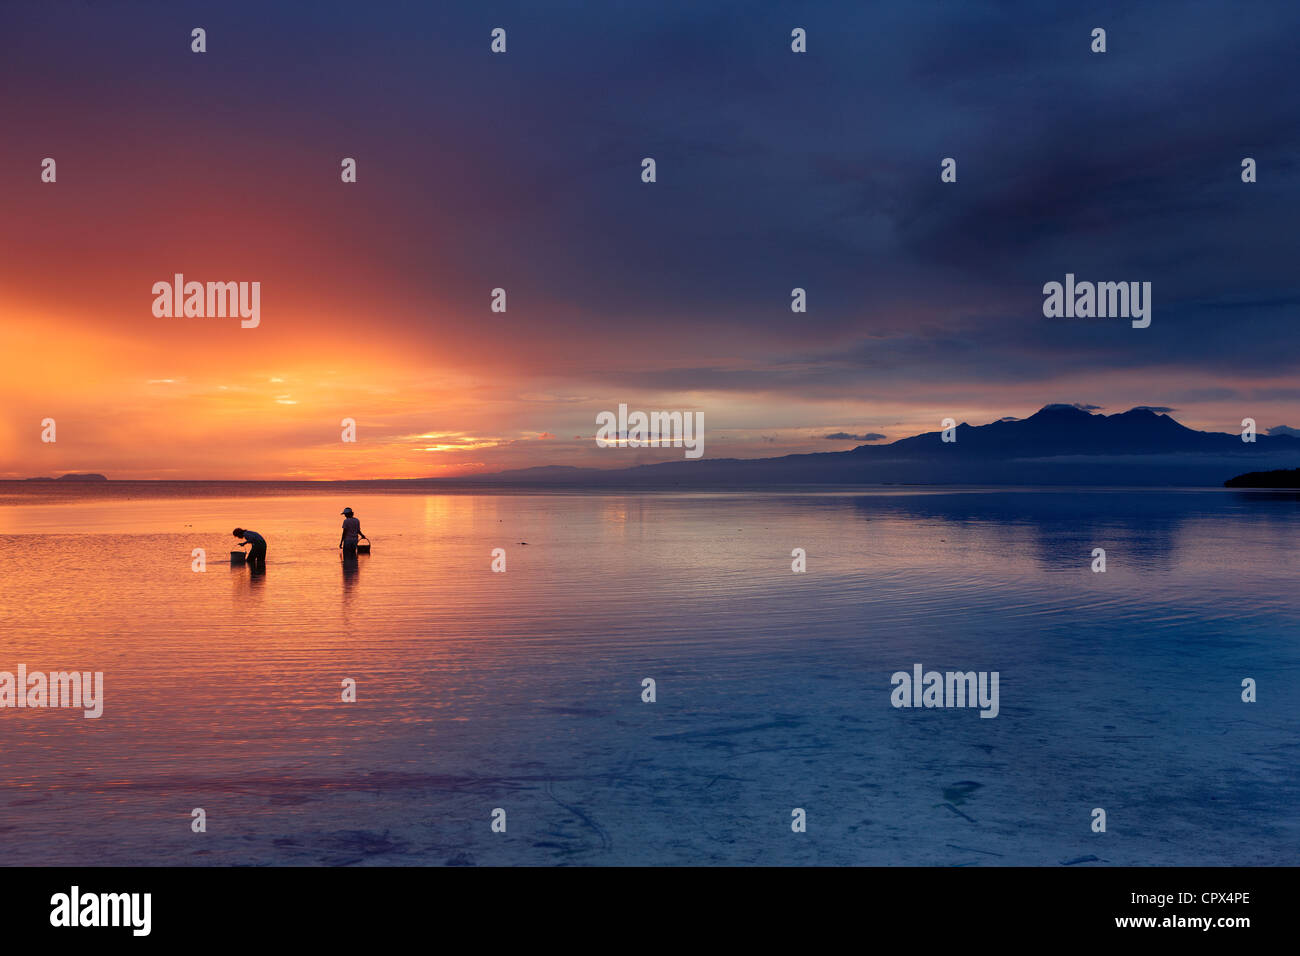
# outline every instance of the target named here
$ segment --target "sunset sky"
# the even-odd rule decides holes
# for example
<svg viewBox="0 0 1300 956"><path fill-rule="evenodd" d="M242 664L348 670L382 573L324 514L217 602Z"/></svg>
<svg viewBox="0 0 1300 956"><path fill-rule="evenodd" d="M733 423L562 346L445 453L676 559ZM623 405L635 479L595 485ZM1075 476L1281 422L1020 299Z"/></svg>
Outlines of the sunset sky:
<svg viewBox="0 0 1300 956"><path fill-rule="evenodd" d="M918 3L883 12L861 3L686 3L312 4L293 16L251 3L7 3L0 10L0 320L9 359L0 386L0 478L95 470L116 478L354 478L448 476L546 464L617 466L682 457L681 449L597 449L594 416L617 407L704 411L706 458L838 450L936 429L944 416L976 424L1066 401L1118 410L1160 405L1189 427L1235 432L1246 415L1268 428L1300 425L1299 101L1291 95L1300 4ZM1111 319L1044 319L1042 285L1070 273L1084 279L1153 282L1152 327ZM151 286L178 273L197 281L260 281L261 326L242 330L237 318L155 318ZM940 183L940 159L957 159L958 183ZM1108 29L1108 53L1089 52L1094 26ZM808 314L789 311L794 286L808 290ZM357 158L358 183L340 182L342 158ZM808 30L808 53L790 52L792 28ZM489 52L492 28L507 29L507 53ZM1256 158L1259 182L1242 184L1241 159ZM656 158L658 182L641 183L641 158ZM507 289L508 312L489 311L492 288ZM341 419L356 419L358 443L340 442ZM190 52L192 28L207 30L207 53ZM43 158L57 160L57 183L40 182ZM57 443L40 442L44 418L57 420Z"/></svg>

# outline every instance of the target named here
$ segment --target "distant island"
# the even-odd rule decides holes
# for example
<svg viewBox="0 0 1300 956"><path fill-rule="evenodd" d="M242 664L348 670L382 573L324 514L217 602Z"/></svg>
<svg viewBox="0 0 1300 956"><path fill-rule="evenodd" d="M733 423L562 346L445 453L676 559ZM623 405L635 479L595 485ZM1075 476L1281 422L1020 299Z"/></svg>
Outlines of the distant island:
<svg viewBox="0 0 1300 956"><path fill-rule="evenodd" d="M1283 488L1300 488L1300 468L1292 469L1252 472L1239 475L1224 482L1224 487Z"/></svg>
<svg viewBox="0 0 1300 956"><path fill-rule="evenodd" d="M57 478L43 477L35 477L23 479L27 481L46 481L99 482L108 481L107 476L97 473L68 473Z"/></svg>

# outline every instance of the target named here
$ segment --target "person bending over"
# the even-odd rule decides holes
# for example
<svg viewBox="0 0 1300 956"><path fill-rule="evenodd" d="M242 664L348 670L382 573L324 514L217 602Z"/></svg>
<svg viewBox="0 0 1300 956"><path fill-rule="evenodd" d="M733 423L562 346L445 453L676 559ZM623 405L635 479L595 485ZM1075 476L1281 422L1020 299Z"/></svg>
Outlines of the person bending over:
<svg viewBox="0 0 1300 956"><path fill-rule="evenodd" d="M241 546L252 545L248 558L249 562L253 567L264 566L267 552L267 544L263 536L254 531L239 528L235 528L232 533L235 537L245 539L237 543Z"/></svg>

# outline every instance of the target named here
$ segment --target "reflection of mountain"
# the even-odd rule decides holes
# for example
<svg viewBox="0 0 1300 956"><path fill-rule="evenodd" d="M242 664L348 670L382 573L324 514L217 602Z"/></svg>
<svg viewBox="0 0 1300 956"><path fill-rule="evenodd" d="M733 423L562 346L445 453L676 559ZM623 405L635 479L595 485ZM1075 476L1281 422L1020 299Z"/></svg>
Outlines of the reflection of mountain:
<svg viewBox="0 0 1300 956"><path fill-rule="evenodd" d="M1300 461L1300 438L1259 435L1255 442L1243 442L1238 434L1192 431L1166 415L1141 408L1107 416L1064 405L1048 405L1027 419L1000 421L980 426L958 425L955 442L944 443L938 430L883 445L862 445L850 451L793 455L768 459L720 459L680 460L623 469L535 468L478 477L475 483L629 487L717 487L864 483L1221 486L1225 478L1250 467L1276 467Z"/></svg>
<svg viewBox="0 0 1300 956"><path fill-rule="evenodd" d="M1167 494L1147 494L1083 489L1027 491L1012 489L972 492L858 495L852 499L855 510L866 520L895 517L945 527L950 543L961 530L977 531L998 541L1005 554L1032 554L1042 569L1075 571L1089 563L1093 547L1124 551L1126 566L1167 571L1176 554L1181 529L1188 521L1224 517L1224 494L1219 492L1183 491ZM1274 508L1240 512L1235 520L1279 520Z"/></svg>

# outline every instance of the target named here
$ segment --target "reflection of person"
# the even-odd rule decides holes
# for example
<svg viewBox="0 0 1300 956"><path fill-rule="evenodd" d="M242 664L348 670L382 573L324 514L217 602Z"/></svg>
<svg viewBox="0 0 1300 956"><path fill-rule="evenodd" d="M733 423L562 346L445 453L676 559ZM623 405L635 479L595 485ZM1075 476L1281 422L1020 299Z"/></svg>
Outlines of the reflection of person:
<svg viewBox="0 0 1300 956"><path fill-rule="evenodd" d="M359 540L363 536L359 519L355 517L352 509L348 506L341 514L346 518L342 524L342 535L339 547L343 550L343 559L355 559L357 555L357 547Z"/></svg>
<svg viewBox="0 0 1300 956"><path fill-rule="evenodd" d="M261 535L254 531L236 528L232 532L235 537L245 539L237 544L241 546L252 545L248 558L250 566L257 567L264 564L267 552L267 542Z"/></svg>

